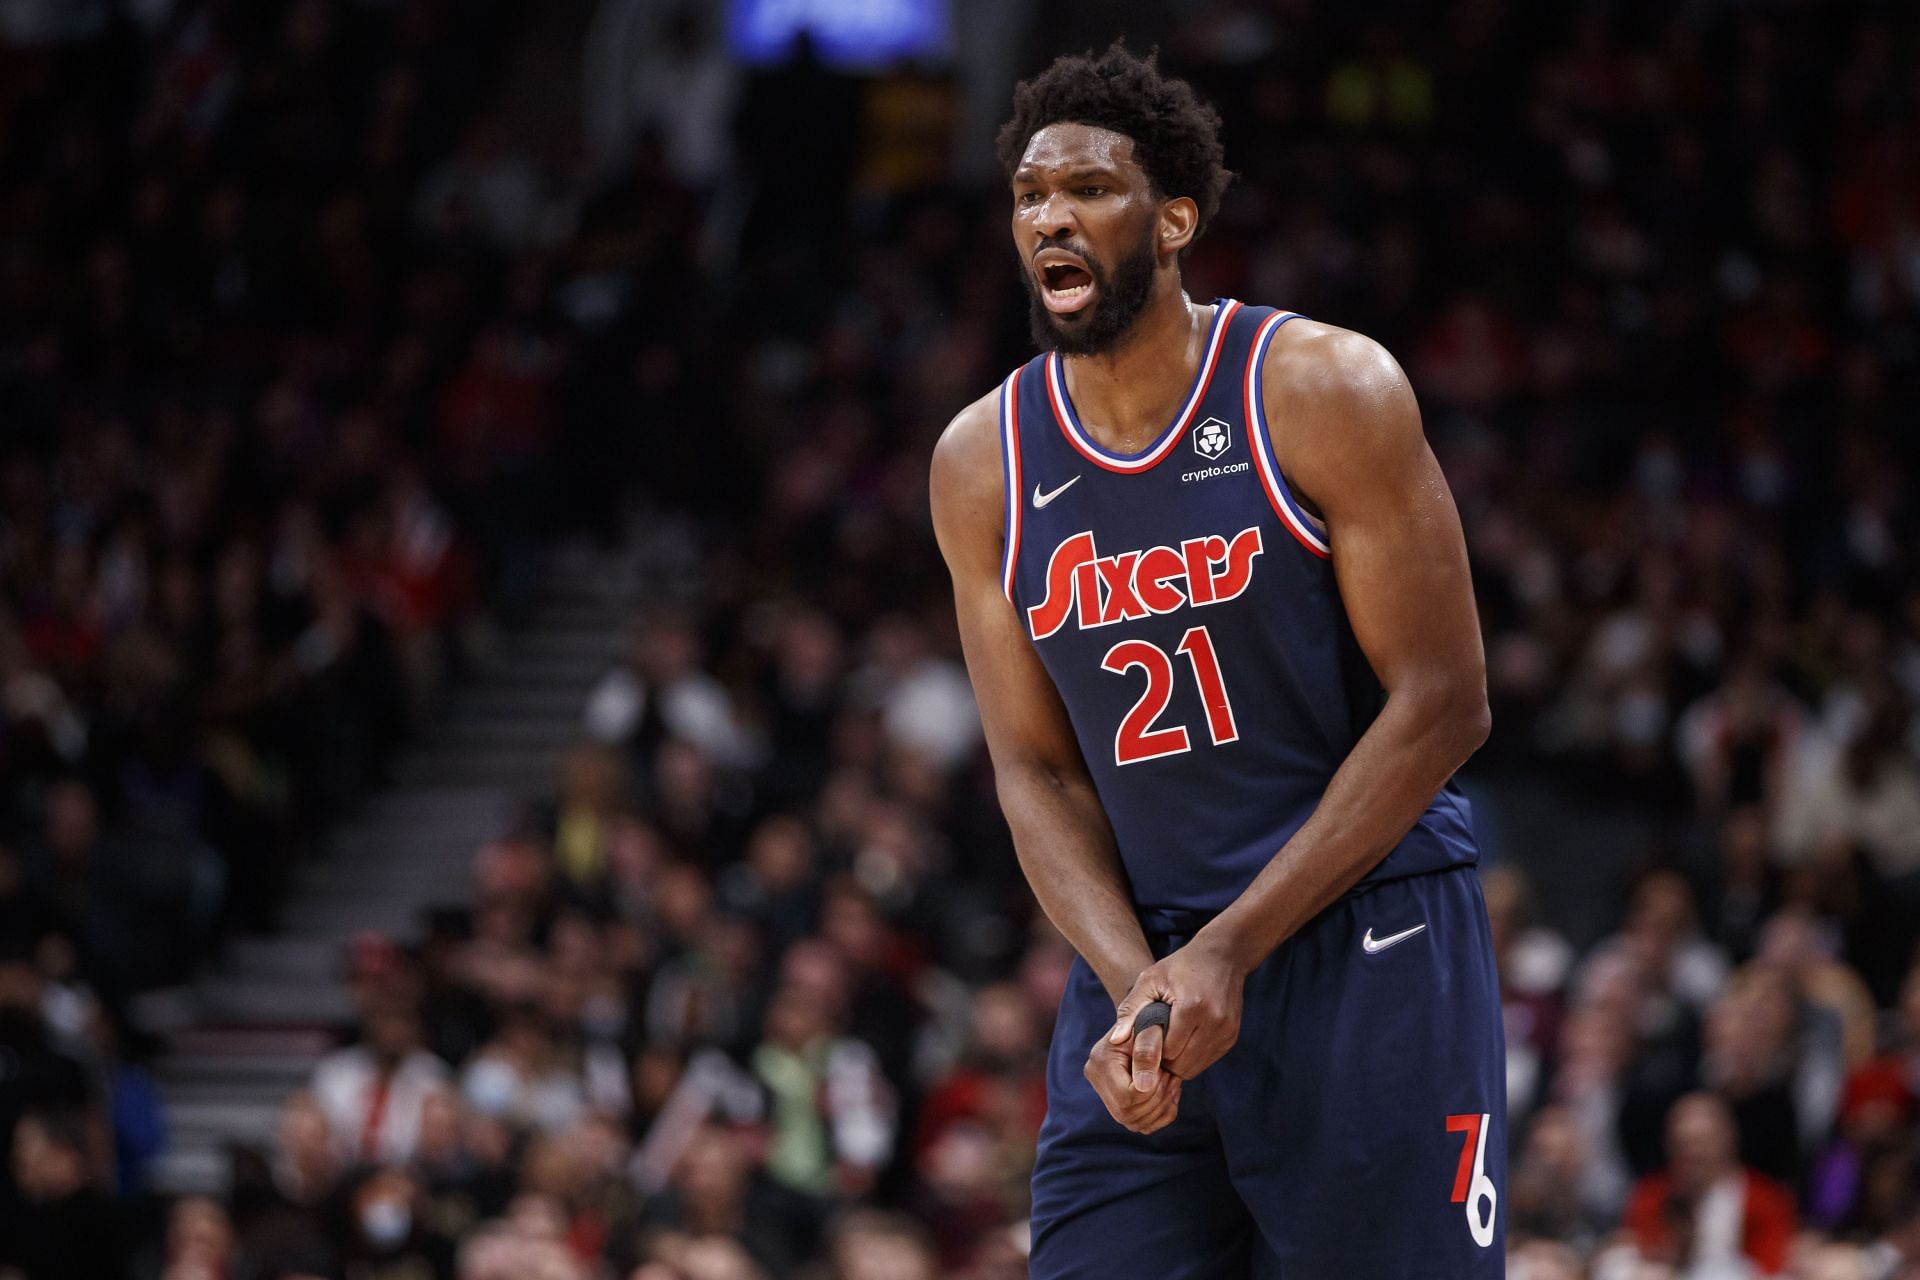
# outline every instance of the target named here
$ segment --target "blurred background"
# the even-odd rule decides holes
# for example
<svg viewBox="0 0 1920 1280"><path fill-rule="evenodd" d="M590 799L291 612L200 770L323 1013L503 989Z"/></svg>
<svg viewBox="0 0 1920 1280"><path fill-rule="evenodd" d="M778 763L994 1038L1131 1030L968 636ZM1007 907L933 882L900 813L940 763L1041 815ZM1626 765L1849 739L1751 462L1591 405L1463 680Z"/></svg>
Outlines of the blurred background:
<svg viewBox="0 0 1920 1280"><path fill-rule="evenodd" d="M1032 907L998 813L926 509L928 452L947 419L1030 353L990 140L1018 75L1124 34L1220 107L1237 185L1186 269L1190 293L1280 305L1379 337L1407 367L1466 522L1487 646L1495 733L1469 769L1507 1002L1513 1164L1502 1212L1519 1280L1883 1280L1920 1275L1915 1095L1920 1085L1920 596L1913 484L1920 396L1920 13L1898 0L1179 0L735 0L0 0L0 1144L0 1275L95 1280L993 1280L1018 1276L1048 1027L1071 952Z"/></svg>

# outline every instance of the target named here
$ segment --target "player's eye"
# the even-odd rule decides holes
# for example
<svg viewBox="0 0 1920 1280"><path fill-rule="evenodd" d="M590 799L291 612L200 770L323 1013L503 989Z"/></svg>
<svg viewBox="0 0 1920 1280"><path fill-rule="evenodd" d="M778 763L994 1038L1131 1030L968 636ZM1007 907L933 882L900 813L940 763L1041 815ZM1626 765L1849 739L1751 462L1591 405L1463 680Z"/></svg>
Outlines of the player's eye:
<svg viewBox="0 0 1920 1280"><path fill-rule="evenodd" d="M1081 195L1091 198L1096 198L1106 193L1106 188L1098 186L1084 186L1080 189Z"/></svg>
<svg viewBox="0 0 1920 1280"><path fill-rule="evenodd" d="M1016 197L1017 203L1024 205L1036 203L1039 198L1038 192L1029 190L1017 193Z"/></svg>

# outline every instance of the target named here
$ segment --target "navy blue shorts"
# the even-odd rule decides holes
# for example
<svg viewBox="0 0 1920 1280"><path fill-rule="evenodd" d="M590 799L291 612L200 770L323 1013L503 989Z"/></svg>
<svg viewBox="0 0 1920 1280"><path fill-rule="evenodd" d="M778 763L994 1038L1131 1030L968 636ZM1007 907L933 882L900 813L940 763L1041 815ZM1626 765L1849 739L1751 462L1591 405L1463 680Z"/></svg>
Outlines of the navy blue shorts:
<svg viewBox="0 0 1920 1280"><path fill-rule="evenodd" d="M1113 1002L1082 960L1073 966L1055 1029L1048 1066L1049 1103L1033 1178L1032 1280L1139 1275L1161 1280L1486 1280L1504 1275L1505 1085L1496 967L1477 872L1462 868L1382 883L1327 908L1248 976L1239 1042L1226 1056L1184 1087L1178 1119L1152 1136L1132 1134L1113 1121L1082 1072L1088 1050L1114 1022ZM1197 921L1146 920L1156 955L1178 948Z"/></svg>

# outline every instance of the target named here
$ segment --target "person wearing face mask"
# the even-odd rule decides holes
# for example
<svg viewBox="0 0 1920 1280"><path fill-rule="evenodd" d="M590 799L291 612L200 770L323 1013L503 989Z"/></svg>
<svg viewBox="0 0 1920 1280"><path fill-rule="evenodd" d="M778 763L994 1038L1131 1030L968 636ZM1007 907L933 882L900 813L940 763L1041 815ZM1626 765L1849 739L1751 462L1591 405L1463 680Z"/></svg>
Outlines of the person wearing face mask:
<svg viewBox="0 0 1920 1280"><path fill-rule="evenodd" d="M453 1280L455 1252L451 1242L431 1231L421 1220L422 1190L410 1171L400 1166L384 1166L365 1175L350 1197L350 1235L345 1252L342 1280Z"/></svg>

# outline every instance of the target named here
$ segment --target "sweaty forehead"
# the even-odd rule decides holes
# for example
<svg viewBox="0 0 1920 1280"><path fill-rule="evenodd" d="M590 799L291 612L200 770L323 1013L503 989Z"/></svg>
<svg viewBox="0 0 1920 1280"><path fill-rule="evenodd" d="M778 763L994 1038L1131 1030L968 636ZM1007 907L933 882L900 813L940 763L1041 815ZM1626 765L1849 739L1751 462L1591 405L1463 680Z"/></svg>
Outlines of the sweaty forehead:
<svg viewBox="0 0 1920 1280"><path fill-rule="evenodd" d="M1029 140L1018 167L1039 172L1097 166L1119 171L1134 165L1135 143L1127 135L1102 127L1080 123L1062 122L1049 125L1035 132Z"/></svg>

